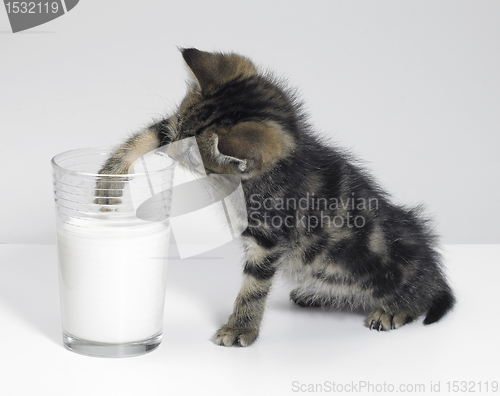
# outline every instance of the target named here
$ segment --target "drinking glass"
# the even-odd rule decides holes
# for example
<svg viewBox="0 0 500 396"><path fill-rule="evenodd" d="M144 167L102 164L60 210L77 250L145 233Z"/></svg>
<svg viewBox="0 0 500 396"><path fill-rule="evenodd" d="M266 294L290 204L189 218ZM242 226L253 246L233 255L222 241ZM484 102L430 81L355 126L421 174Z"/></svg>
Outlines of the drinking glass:
<svg viewBox="0 0 500 396"><path fill-rule="evenodd" d="M141 157L126 175L103 175L97 173L111 153L111 149L77 149L57 155L52 159L56 220L60 294L63 340L65 347L75 352L87 355L106 357L123 357L139 355L156 349L161 344L166 281L166 268L170 228L168 216L174 164L172 160L161 153L152 154L152 162ZM149 216L149 220L137 217L137 208L157 193L162 193L163 216Z"/></svg>

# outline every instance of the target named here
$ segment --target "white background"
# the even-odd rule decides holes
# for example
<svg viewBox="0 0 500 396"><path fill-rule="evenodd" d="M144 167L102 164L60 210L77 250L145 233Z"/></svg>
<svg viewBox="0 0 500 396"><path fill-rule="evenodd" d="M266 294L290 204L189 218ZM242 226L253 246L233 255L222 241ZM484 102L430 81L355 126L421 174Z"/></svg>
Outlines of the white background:
<svg viewBox="0 0 500 396"><path fill-rule="evenodd" d="M239 52L286 77L301 91L314 126L333 143L352 148L400 203L425 202L445 243L500 243L500 192L497 151L500 145L500 1L217 1L166 1L82 0L71 12L53 21L23 33L11 34L6 13L0 8L0 244L50 244L38 245L0 246L0 394L31 395L49 391L51 395L285 395L294 394L292 385L358 381L398 384L441 383L441 394L446 394L446 381L498 381L498 246L449 246L445 255L450 279L459 299L458 307L439 324L423 327L419 322L390 333L368 332L362 314L332 313L298 308L288 301L288 291L281 283L272 291L259 342L246 349L216 347L209 339L227 318L239 288L241 252L232 243L205 256L184 261L170 260L163 342L157 352L131 359L95 359L71 353L62 348L60 323L50 158L59 152L76 148L114 145L155 118L169 114L183 96L187 73L176 46Z"/></svg>
<svg viewBox="0 0 500 396"><path fill-rule="evenodd" d="M0 156L1 200L0 243L55 243L50 158L67 149L116 145L128 135L174 109L185 92L186 71L176 46L238 52L252 58L256 63L290 79L291 85L299 88L315 127L333 143L350 149L364 161L384 187L393 194L396 202L411 204L425 202L445 243L498 243L500 239L500 184L498 180L498 150L500 146L500 2L496 1L233 1L111 1L83 0L65 16L25 32L11 34L6 12L0 9Z"/></svg>

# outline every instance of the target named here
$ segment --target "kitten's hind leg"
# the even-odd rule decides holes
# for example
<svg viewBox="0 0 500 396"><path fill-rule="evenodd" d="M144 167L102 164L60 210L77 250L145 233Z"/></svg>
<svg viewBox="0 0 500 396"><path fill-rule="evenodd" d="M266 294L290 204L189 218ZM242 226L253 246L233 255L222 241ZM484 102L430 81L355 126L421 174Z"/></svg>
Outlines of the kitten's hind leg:
<svg viewBox="0 0 500 396"><path fill-rule="evenodd" d="M308 293L303 291L299 288L290 291L290 300L296 304L302 307L321 307L321 303L318 299L314 294Z"/></svg>
<svg viewBox="0 0 500 396"><path fill-rule="evenodd" d="M411 314L403 312L391 313L385 311L385 310L378 308L373 311L367 318L367 326L371 329L369 330L375 329L378 331L383 330L385 331L397 329L405 324L412 322L414 318Z"/></svg>

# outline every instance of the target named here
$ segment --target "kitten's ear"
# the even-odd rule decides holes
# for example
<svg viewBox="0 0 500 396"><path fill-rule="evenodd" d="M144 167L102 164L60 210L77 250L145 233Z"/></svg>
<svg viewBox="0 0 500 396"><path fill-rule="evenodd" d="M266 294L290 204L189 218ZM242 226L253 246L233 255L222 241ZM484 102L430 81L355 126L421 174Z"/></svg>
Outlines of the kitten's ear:
<svg viewBox="0 0 500 396"><path fill-rule="evenodd" d="M182 49L182 54L185 61L195 76L199 83L203 94L224 83L239 77L248 77L257 74L257 70L251 61L244 57L236 54L213 53L201 51L194 48Z"/></svg>
<svg viewBox="0 0 500 396"><path fill-rule="evenodd" d="M250 121L240 123L235 126L225 133L220 133L217 135L216 158L219 154L218 162L223 163L223 162L236 164L240 173L247 174L255 172L259 172L269 168L280 160L288 156L293 150L295 146L295 142L292 136L277 123L273 121L257 122Z"/></svg>

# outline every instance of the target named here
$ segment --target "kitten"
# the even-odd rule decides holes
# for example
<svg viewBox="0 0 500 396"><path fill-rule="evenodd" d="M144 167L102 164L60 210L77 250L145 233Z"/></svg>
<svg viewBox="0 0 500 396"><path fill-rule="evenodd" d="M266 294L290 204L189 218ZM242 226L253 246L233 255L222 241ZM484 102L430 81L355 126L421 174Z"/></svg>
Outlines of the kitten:
<svg viewBox="0 0 500 396"><path fill-rule="evenodd" d="M241 178L248 214L248 226L242 235L246 255L243 283L228 322L217 331L215 338L217 344L227 346L249 346L258 336L267 296L278 271L290 278L297 286L290 294L291 300L301 306L368 308L372 310L366 322L369 329L386 330L396 329L426 313L424 324L435 323L453 307L455 299L444 275L434 236L417 208L408 209L394 204L366 172L341 150L328 146L315 137L295 96L273 77L259 72L250 60L240 55L204 52L191 48L182 50L183 57L195 77L176 113L138 133L118 148L103 166L101 174L124 174L132 162L148 151L181 139L195 136L207 174L229 174ZM95 202L102 204L118 204L118 197L100 197Z"/></svg>

